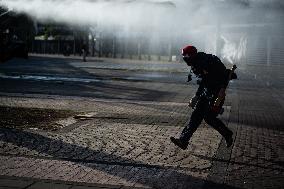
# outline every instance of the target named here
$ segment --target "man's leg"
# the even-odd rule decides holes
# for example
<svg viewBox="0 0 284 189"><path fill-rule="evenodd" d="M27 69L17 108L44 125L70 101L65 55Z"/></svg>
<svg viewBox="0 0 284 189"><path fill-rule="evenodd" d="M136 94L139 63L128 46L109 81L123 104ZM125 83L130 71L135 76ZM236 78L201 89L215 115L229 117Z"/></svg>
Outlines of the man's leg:
<svg viewBox="0 0 284 189"><path fill-rule="evenodd" d="M200 110L202 109L195 109L192 114L190 120L189 124L184 128L180 136L180 138L183 142L184 141L188 142L193 134L197 129L199 125L200 125L202 121L204 116L202 111Z"/></svg>
<svg viewBox="0 0 284 189"><path fill-rule="evenodd" d="M191 116L189 124L184 128L179 138L178 139L173 137L170 138L173 143L183 149L186 149L188 145L190 139L193 134L201 123L203 119L204 115L204 104L207 103L202 100L201 99L198 103Z"/></svg>
<svg viewBox="0 0 284 189"><path fill-rule="evenodd" d="M217 115L213 113L210 113L204 117L205 122L211 126L215 129L225 138L227 147L229 147L231 146L233 142L233 137L232 139L233 132L228 128L225 125L221 120L216 117Z"/></svg>

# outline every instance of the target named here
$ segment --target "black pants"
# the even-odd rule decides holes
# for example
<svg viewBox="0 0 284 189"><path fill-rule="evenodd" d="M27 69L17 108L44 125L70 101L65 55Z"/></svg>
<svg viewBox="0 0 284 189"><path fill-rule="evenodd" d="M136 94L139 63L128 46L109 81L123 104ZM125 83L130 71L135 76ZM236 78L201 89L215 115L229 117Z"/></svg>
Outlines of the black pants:
<svg viewBox="0 0 284 189"><path fill-rule="evenodd" d="M222 136L226 138L229 137L232 132L227 128L221 120L217 118L218 114L211 111L210 106L210 100L205 97L200 97L200 99L195 108L191 116L189 124L184 128L180 136L180 139L185 142L188 142L193 134L201 123L203 119L204 119L207 124L211 126L219 132Z"/></svg>

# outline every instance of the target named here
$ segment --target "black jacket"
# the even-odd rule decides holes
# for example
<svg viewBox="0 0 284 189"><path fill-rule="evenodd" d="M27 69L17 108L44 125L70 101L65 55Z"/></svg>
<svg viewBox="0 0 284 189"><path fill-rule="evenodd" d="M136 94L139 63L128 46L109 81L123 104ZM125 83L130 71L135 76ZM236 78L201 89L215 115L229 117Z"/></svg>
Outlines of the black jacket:
<svg viewBox="0 0 284 189"><path fill-rule="evenodd" d="M199 52L196 57L192 60L192 69L195 75L202 79L201 80L198 90L196 94L196 95L200 96L201 94L204 90L206 88L209 93L215 95L219 92L220 89L227 86L228 82L228 72L226 68L219 58L216 56L211 54L207 54L202 52ZM207 72L209 73L203 73L205 72L203 71Z"/></svg>

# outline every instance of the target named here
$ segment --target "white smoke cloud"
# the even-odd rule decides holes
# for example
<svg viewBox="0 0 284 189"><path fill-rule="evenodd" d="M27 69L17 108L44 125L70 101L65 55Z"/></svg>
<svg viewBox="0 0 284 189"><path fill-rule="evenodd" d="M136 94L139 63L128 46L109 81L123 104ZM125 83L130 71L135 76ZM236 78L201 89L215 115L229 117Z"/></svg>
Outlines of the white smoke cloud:
<svg viewBox="0 0 284 189"><path fill-rule="evenodd" d="M49 21L69 24L79 26L89 26L104 31L107 27L110 32L119 35L126 35L138 33L161 39L164 37L178 38L182 38L185 45L189 42L193 43L202 39L209 39L208 44L214 44L216 29L217 25L232 23L241 23L250 20L258 20L262 21L266 19L281 22L283 19L284 1L280 0L1 0L0 5L1 5L20 13L24 13L29 15L33 18L42 22ZM228 58L239 57L241 53L234 52L244 48L245 42L241 42L243 47L234 47L228 42L225 46L224 52Z"/></svg>
<svg viewBox="0 0 284 189"><path fill-rule="evenodd" d="M28 14L35 19L41 21L50 21L61 22L79 26L86 25L105 27L114 25L138 30L144 29L168 32L168 30L179 29L176 27L185 27L185 29L194 28L206 24L214 24L218 18L226 19L226 15L216 9L223 3L226 3L230 5L228 9L237 15L240 11L243 12L244 7L253 7L257 5L274 5L278 7L283 6L284 2L277 0L210 0L167 0L84 0L1 0L0 4L14 10L14 11ZM242 6L235 6L237 5L244 5Z"/></svg>
<svg viewBox="0 0 284 189"><path fill-rule="evenodd" d="M247 39L245 36L241 36L239 40L240 41L235 42L231 41L224 36L221 36L222 41L223 39L224 45L224 46L221 51L221 57L222 59L227 61L230 63L240 62L241 58L245 56L246 54L247 48Z"/></svg>
<svg viewBox="0 0 284 189"><path fill-rule="evenodd" d="M40 21L49 21L62 22L77 25L98 25L103 26L118 25L126 27L135 27L139 28L143 26L149 27L158 22L163 22L164 19L169 21L169 16L175 8L173 3L162 1L148 1L142 0L138 1L120 0L113 1L99 0L95 1L87 0L3 0L0 4L12 9L17 12L25 13Z"/></svg>
<svg viewBox="0 0 284 189"><path fill-rule="evenodd" d="M187 35L190 30L208 22L212 23L215 12L209 10L211 5L213 6L212 2L207 1L208 6L203 6L203 1L183 0L174 0L170 1L164 0L1 0L0 4L16 12L28 14L34 19L41 22L51 22L66 23L74 26L90 26L99 30L108 31L117 35L137 35L142 34L150 37L161 38Z"/></svg>

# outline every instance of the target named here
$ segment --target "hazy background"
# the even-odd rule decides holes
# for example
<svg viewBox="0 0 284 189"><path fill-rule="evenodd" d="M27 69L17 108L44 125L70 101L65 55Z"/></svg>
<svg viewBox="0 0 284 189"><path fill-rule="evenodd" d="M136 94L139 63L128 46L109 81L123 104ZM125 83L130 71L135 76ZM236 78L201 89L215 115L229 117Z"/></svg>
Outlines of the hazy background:
<svg viewBox="0 0 284 189"><path fill-rule="evenodd" d="M160 0L1 0L0 4L16 12L25 13L31 16L35 21L64 23L78 27L83 27L87 26L97 33L110 33L120 38L130 37L148 39L151 43L152 49L159 48L167 42L172 44L177 55L180 48L187 44L194 44L200 50L219 55L224 60L230 63L247 64L248 62L259 63L264 65L275 64L282 64L283 56L281 54L283 50L282 46L283 38L284 2L281 0L174 0L170 1ZM275 48L278 54L274 55Z"/></svg>

